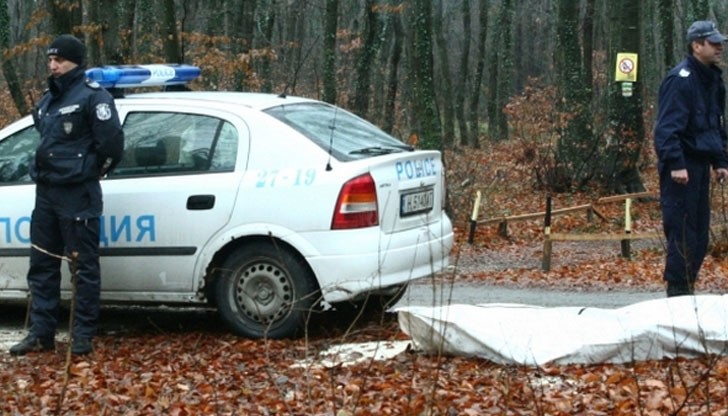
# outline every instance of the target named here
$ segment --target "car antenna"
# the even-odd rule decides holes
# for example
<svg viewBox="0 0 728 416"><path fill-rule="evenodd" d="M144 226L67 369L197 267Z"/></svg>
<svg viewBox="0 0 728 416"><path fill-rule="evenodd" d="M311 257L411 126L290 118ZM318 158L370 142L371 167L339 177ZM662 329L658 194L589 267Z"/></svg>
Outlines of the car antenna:
<svg viewBox="0 0 728 416"><path fill-rule="evenodd" d="M331 171L332 169L331 163L333 143L334 137L334 132L336 124L336 120L338 113L338 107L334 106L334 116L331 123L330 128L331 132L330 133L330 139L328 153L328 158L326 166L326 171Z"/></svg>

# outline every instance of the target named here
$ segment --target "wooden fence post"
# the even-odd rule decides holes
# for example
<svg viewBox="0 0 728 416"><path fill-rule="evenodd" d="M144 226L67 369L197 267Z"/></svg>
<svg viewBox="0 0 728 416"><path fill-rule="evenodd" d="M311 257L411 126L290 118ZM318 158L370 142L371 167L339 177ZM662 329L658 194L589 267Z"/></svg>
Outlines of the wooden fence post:
<svg viewBox="0 0 728 416"><path fill-rule="evenodd" d="M631 198L625 198L625 234L631 234L631 230L632 226L631 221ZM631 259L631 240L628 238L624 238L626 239L621 240L621 251L622 257L627 259Z"/></svg>
<svg viewBox="0 0 728 416"><path fill-rule="evenodd" d="M544 225L544 242L542 264L542 271L549 271L551 266L552 244L551 237L550 239L551 229L552 199L551 195L547 195L546 206Z"/></svg>
<svg viewBox="0 0 728 416"><path fill-rule="evenodd" d="M481 199L481 191L476 191L476 197L473 208L470 221L470 226L469 230L468 243L472 245L474 240L474 235L477 223L479 207Z"/></svg>

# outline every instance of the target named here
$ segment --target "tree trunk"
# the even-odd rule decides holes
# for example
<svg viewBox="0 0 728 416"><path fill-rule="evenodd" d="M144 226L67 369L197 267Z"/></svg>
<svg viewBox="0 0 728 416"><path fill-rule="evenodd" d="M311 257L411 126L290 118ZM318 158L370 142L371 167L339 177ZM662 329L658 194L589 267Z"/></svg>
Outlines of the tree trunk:
<svg viewBox="0 0 728 416"><path fill-rule="evenodd" d="M324 46L323 51L324 55L323 60L323 101L335 104L337 99L336 72L336 42L338 26L338 0L326 0L323 41Z"/></svg>
<svg viewBox="0 0 728 416"><path fill-rule="evenodd" d="M658 18L660 25L660 35L658 45L660 45L663 53L663 62L664 68L669 68L676 64L674 38L674 15L673 0L658 0Z"/></svg>
<svg viewBox="0 0 728 416"><path fill-rule="evenodd" d="M163 12L164 20L164 26L162 30L163 36L163 40L162 38L165 61L169 63L183 63L183 58L180 53L180 46L179 35L177 27L176 11L175 7L174 0L163 0L163 4L164 8Z"/></svg>
<svg viewBox="0 0 728 416"><path fill-rule="evenodd" d="M370 87L370 83L373 63L381 44L381 25L379 19L379 15L376 11L376 0L366 0L364 26L362 36L364 40L358 54L356 65L356 73L354 81L354 93L349 103L350 109L357 114L366 118L369 109Z"/></svg>
<svg viewBox="0 0 728 416"><path fill-rule="evenodd" d="M74 0L48 0L46 4L49 15L51 30L50 36L55 37L61 34L73 34L78 36L78 33L72 33L74 28L82 23L81 8L76 5Z"/></svg>
<svg viewBox="0 0 728 416"><path fill-rule="evenodd" d="M395 0L393 6L393 10L390 14L390 19L392 27L393 38L391 47L392 51L387 65L388 69L388 77L386 87L386 94L384 104L384 116L383 129L387 132L392 133L394 129L398 88L398 79L399 67L403 48L402 43L404 31L402 21L402 15L400 6L403 0Z"/></svg>
<svg viewBox="0 0 728 416"><path fill-rule="evenodd" d="M612 154L615 161L613 178L607 183L614 191L622 193L639 192L644 190L638 167L639 158L643 149L645 134L643 115L642 90L638 84L633 90L633 95L625 98L621 93L620 86L616 83L611 83L608 95L610 101L609 110L610 126L614 126L614 146L607 150ZM632 0L618 0L619 6L614 8L614 22L621 22L621 25L613 25L613 43L614 47L609 56L616 60L616 52L627 52L640 53L640 31L641 2L636 2ZM638 66L637 73L641 74ZM615 79L613 73L611 79Z"/></svg>
<svg viewBox="0 0 728 416"><path fill-rule="evenodd" d="M504 112L505 107L513 92L512 86L513 82L511 75L514 67L512 54L513 48L512 26L514 10L514 0L503 0L501 7L499 18L500 46L501 51L499 55L499 73L504 74L496 79L496 111L494 112L497 134L496 138L499 140L507 140L509 136L507 117Z"/></svg>
<svg viewBox="0 0 728 416"><path fill-rule="evenodd" d="M10 37L9 33L10 21L7 0L5 0L0 7L0 59L2 59L2 72L14 103L17 110L20 115L27 115L30 111L29 107L23 95L22 89L12 57L5 57L6 52L10 46Z"/></svg>
<svg viewBox="0 0 728 416"><path fill-rule="evenodd" d="M489 0L480 0L479 5L479 11L480 33L479 31L476 61L477 62L472 85L470 102L469 121L470 125L469 130L468 144L474 148L480 148L479 131L479 107L481 92L481 86L485 65L488 24L488 18Z"/></svg>
<svg viewBox="0 0 728 416"><path fill-rule="evenodd" d="M445 148L452 148L454 144L455 133L454 126L454 109L452 91L452 79L450 69L451 52L448 46L447 40L443 32L442 22L443 18L443 6L444 0L437 0L437 10L433 17L433 33L436 40L438 54L440 62L440 78L441 82L440 93L443 110L443 144Z"/></svg>
<svg viewBox="0 0 728 416"><path fill-rule="evenodd" d="M554 168L549 172L546 181L553 191L562 192L582 187L594 177L594 172L597 167L593 159L597 155L598 145L590 128L592 123L591 110L591 79L586 78L587 70L581 66L586 61L582 55L582 50L579 40L578 23L579 5L570 0L559 0L558 7L557 46L558 84L561 94L559 110L565 120L563 125L559 126L560 135L557 147L556 162Z"/></svg>
<svg viewBox="0 0 728 416"><path fill-rule="evenodd" d="M442 146L440 121L434 91L434 80L432 46L432 0L413 0L413 7L414 17L412 21L413 29L413 49L412 64L413 92L412 100L414 121L415 119L414 132L419 138L419 143L422 148L433 149L438 149Z"/></svg>
<svg viewBox="0 0 728 416"><path fill-rule="evenodd" d="M470 47L472 34L470 12L470 0L462 0L462 6L461 8L463 21L463 30L462 53L460 58L459 73L457 79L455 103L455 116L458 122L460 143L466 143L469 135L468 127L466 122L465 113L466 102L465 101L465 94L467 83L467 79L469 75L470 55Z"/></svg>
<svg viewBox="0 0 728 416"><path fill-rule="evenodd" d="M264 49L270 49L273 42L273 35L274 25L276 18L276 10L277 4L276 0L271 0L268 9L262 12L261 25L262 34L264 45ZM264 53L261 59L260 73L265 74L271 74L271 60L270 53ZM273 76L266 76L262 83L262 92L267 92L269 93L273 91ZM334 99L336 94L334 89Z"/></svg>

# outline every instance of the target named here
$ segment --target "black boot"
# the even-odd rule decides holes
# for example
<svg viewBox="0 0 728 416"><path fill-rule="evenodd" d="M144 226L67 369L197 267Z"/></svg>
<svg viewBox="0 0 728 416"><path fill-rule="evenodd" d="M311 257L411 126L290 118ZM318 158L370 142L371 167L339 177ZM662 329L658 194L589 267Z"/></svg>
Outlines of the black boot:
<svg viewBox="0 0 728 416"><path fill-rule="evenodd" d="M55 348L55 344L53 339L46 339L38 337L32 334L29 334L20 342L9 349L10 354L16 356L24 355L31 352L38 352L54 350Z"/></svg>

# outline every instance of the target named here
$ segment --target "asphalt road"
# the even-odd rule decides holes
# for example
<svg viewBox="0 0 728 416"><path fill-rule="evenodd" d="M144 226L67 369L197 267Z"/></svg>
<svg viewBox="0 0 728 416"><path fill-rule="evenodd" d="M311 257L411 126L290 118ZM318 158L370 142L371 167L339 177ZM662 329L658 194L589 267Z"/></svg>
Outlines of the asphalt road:
<svg viewBox="0 0 728 416"><path fill-rule="evenodd" d="M472 283L442 284L429 284L419 283L410 286L397 306L411 305L422 306L435 306L451 303L478 304L483 303L515 303L548 307L565 306L581 306L605 308L616 308L643 301L666 297L664 292L601 291L597 292L513 288Z"/></svg>

